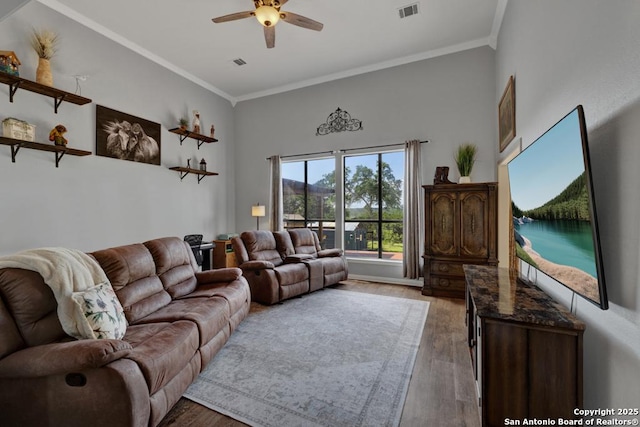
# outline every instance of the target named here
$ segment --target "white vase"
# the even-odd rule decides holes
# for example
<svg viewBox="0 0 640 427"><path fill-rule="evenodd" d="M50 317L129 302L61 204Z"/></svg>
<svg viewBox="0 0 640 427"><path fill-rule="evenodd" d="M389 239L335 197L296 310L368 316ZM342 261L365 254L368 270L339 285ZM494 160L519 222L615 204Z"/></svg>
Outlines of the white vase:
<svg viewBox="0 0 640 427"><path fill-rule="evenodd" d="M464 184L471 183L471 179L470 176L461 176L459 179L459 184Z"/></svg>

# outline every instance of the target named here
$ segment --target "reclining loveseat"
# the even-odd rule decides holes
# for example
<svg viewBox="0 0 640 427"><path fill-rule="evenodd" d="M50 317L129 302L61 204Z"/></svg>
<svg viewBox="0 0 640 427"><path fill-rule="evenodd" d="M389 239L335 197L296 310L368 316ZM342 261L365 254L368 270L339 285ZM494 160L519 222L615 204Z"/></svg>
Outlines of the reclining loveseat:
<svg viewBox="0 0 640 427"><path fill-rule="evenodd" d="M250 304L249 287L240 270L235 268L199 272L191 249L182 239L171 237L96 251L88 255L100 265L94 268L107 277L124 317L121 339L77 339L66 333L60 321L57 301L52 289L38 272L20 268L0 268L0 426L156 426L225 343L238 324L248 315ZM85 310L100 310L109 299L104 299ZM0 262L11 263L4 257Z"/></svg>
<svg viewBox="0 0 640 427"><path fill-rule="evenodd" d="M305 228L286 231L245 231L231 240L238 264L250 286L252 300L267 305L273 304L336 284L348 278L348 265L341 249L321 249L317 235L314 231Z"/></svg>

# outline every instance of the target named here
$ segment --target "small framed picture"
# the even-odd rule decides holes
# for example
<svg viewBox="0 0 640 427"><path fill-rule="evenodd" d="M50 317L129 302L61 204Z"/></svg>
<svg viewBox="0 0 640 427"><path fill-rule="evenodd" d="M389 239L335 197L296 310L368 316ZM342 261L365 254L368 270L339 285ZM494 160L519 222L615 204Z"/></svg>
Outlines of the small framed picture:
<svg viewBox="0 0 640 427"><path fill-rule="evenodd" d="M501 153L514 138L516 134L515 101L515 86L513 76L510 76L508 83L501 98L498 106L499 128L499 149Z"/></svg>
<svg viewBox="0 0 640 427"><path fill-rule="evenodd" d="M160 142L161 128L160 124L98 105L96 109L96 155L156 165L160 165Z"/></svg>

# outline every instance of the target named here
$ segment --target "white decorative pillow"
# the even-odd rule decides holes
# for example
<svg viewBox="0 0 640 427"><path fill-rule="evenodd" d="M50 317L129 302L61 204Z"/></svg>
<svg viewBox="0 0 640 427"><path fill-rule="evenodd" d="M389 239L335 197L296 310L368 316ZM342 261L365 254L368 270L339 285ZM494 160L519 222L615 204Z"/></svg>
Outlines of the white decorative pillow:
<svg viewBox="0 0 640 427"><path fill-rule="evenodd" d="M93 335L84 338L103 339L122 339L125 335L127 324L123 309L110 283L103 283L84 291L73 292L72 297L74 302L77 304L84 319L79 319L88 322L89 328L82 328L87 330L89 335Z"/></svg>

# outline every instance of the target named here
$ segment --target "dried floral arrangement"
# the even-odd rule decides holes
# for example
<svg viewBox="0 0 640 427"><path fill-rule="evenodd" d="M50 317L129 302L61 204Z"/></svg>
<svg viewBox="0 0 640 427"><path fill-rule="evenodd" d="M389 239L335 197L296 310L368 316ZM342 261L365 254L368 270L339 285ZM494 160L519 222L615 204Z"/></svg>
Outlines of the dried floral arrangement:
<svg viewBox="0 0 640 427"><path fill-rule="evenodd" d="M57 50L58 39L58 35L54 32L50 30L40 30L32 29L31 45L36 52L39 58L47 59L50 60L55 54Z"/></svg>

